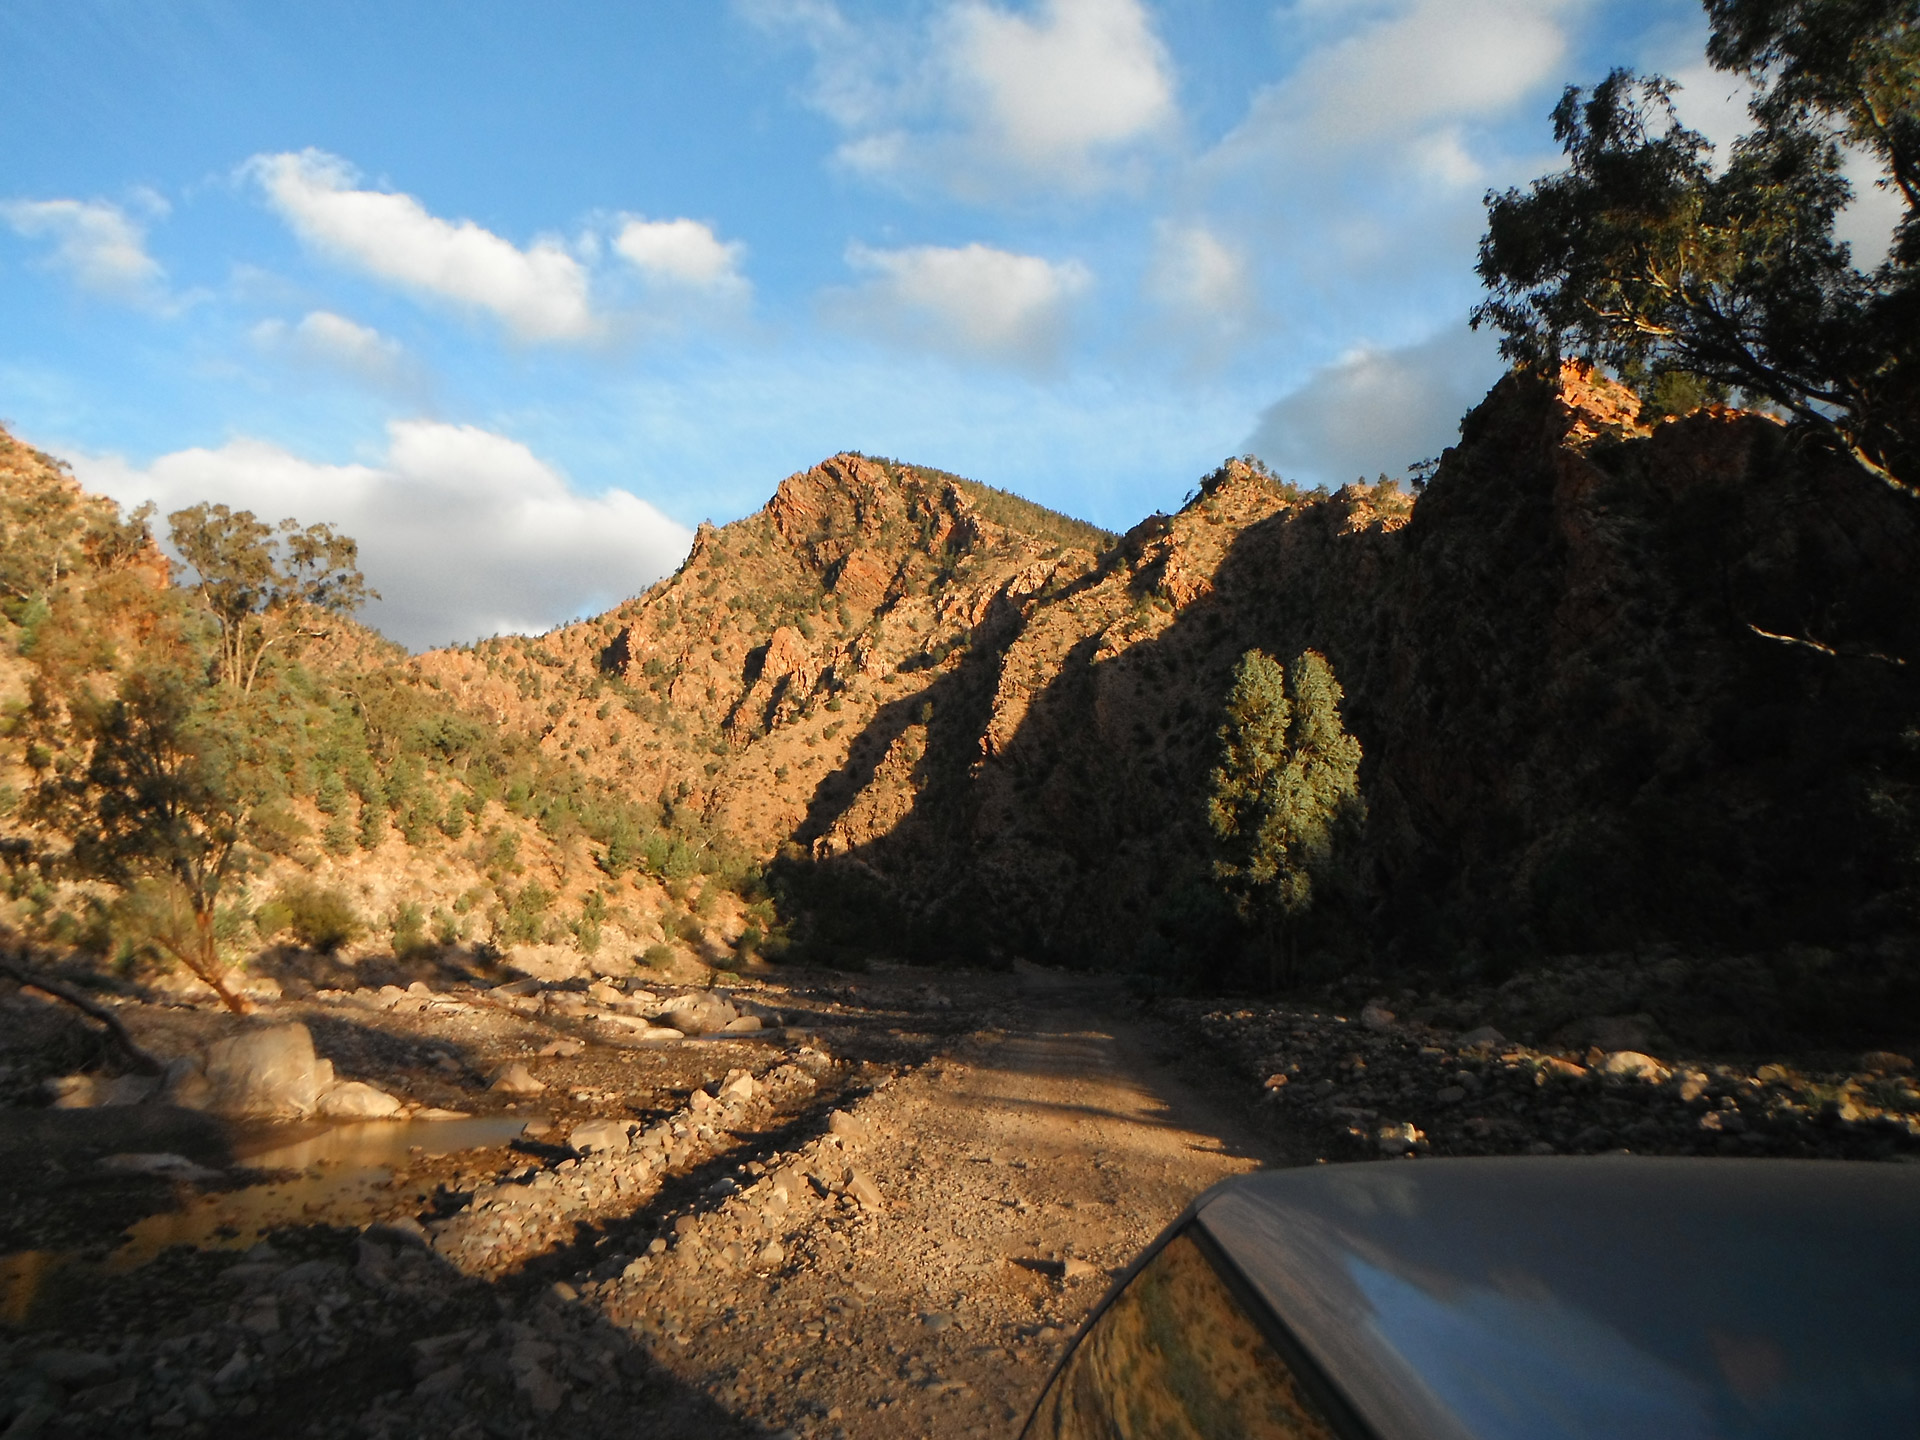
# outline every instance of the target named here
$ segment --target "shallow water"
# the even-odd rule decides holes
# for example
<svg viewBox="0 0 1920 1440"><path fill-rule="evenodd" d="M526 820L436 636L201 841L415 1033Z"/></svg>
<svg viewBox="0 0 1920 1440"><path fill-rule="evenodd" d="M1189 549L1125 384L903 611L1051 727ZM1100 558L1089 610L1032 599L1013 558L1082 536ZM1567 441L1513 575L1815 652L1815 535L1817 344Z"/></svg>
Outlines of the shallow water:
<svg viewBox="0 0 1920 1440"><path fill-rule="evenodd" d="M279 1126L237 1137L234 1159L251 1169L299 1173L237 1190L194 1195L180 1209L153 1214L128 1229L126 1241L108 1258L107 1267L117 1272L138 1267L171 1246L188 1245L203 1249L247 1249L276 1227L292 1224L363 1225L380 1191L391 1181L393 1170L416 1151L430 1156L501 1145L520 1134L531 1115L520 1114L439 1121L376 1121L334 1125Z"/></svg>

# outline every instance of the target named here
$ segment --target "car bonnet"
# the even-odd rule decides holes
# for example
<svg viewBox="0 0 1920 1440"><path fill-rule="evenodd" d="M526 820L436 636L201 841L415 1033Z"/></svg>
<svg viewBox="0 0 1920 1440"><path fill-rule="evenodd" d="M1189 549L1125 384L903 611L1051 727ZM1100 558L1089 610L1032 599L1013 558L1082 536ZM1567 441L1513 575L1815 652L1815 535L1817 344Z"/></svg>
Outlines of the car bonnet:
<svg viewBox="0 0 1920 1440"><path fill-rule="evenodd" d="M1547 1157L1377 1163L1264 1172L1223 1186L1196 1206L1198 1222L1380 1440L1546 1440L1550 1437L1909 1437L1920 1431L1920 1167L1835 1162Z"/></svg>

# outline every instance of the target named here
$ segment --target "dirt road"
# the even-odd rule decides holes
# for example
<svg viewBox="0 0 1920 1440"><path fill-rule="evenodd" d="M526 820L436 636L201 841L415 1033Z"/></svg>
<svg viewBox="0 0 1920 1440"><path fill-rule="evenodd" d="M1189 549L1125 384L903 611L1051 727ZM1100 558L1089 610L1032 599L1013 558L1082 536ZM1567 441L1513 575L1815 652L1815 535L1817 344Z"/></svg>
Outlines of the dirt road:
<svg viewBox="0 0 1920 1440"><path fill-rule="evenodd" d="M664 1352L672 1369L742 1414L794 1432L864 1436L1009 1434L1024 1416L1059 1350L1118 1271L1201 1190L1275 1156L1229 1114L1153 1060L1150 1035L1120 1019L1103 987L1052 983L1028 974L1009 1008L1023 1019L966 1032L932 1059L848 1108L846 1158L877 1185L883 1204L843 1224L818 1216L797 1240L820 1260L778 1279L744 1279L715 1296L697 1261L672 1272L648 1294L664 1311L718 1300L722 1315Z"/></svg>
<svg viewBox="0 0 1920 1440"><path fill-rule="evenodd" d="M549 1082L545 1135L453 1154L412 1151L372 1186L344 1186L317 1167L281 1180L277 1209L255 1205L243 1161L223 1180L101 1178L77 1152L52 1163L45 1187L12 1200L26 1248L0 1260L11 1333L0 1344L0 1427L12 1434L535 1436L562 1422L575 1434L882 1436L1012 1435L1062 1347L1118 1270L1197 1193L1221 1178L1285 1158L1174 1069L1181 1042L1136 1019L1113 986L1031 970L1011 976L885 969L862 977L783 976L753 992L789 1022L777 1037L646 1050L551 1045L553 1027L448 995L343 1024L341 1003L305 1019L339 1056L391 1057L379 1083L510 1120L483 1077L504 1059L524 1054ZM201 1243L247 1250L176 1249L131 1272L97 1264L106 1237L145 1208L190 1234L195 1216L258 1216L265 1243L233 1222L212 1226ZM562 1140L599 1116L631 1128L632 1150L580 1153ZM65 1112L32 1111L39 1137ZM146 1149L122 1136L94 1148Z"/></svg>

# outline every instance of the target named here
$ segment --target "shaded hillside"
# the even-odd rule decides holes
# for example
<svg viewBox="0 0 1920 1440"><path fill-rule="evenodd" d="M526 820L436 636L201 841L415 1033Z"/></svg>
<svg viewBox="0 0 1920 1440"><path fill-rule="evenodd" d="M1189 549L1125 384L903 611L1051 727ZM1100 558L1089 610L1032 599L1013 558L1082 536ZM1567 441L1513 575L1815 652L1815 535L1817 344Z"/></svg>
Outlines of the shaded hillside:
<svg viewBox="0 0 1920 1440"><path fill-rule="evenodd" d="M1347 688L1347 723L1364 744L1372 818L1363 874L1338 927L1351 950L1446 966L1666 940L1697 947L1871 946L1910 929L1912 740L1920 618L1915 605L1916 512L1908 502L1764 416L1708 410L1646 431L1627 392L1574 372L1562 390L1511 377L1472 415L1417 506L1391 486L1305 497L1238 463L1223 468L1179 515L1140 525L1103 570L1040 606L1004 641L989 635L949 677L954 720L929 728L911 776L875 781L851 804L811 817L813 856L848 866L938 932L986 928L1000 944L1087 962L1212 966L1203 799L1219 705L1234 658L1253 645L1287 658L1309 645L1326 653Z"/></svg>
<svg viewBox="0 0 1920 1440"><path fill-rule="evenodd" d="M1646 946L1887 955L1911 932L1913 719L1920 640L1912 506L1766 416L1712 409L1647 428L1631 394L1576 368L1558 386L1511 376L1472 415L1419 500L1391 484L1305 493L1242 461L1216 471L1177 516L1153 516L1100 554L1032 511L988 507L951 476L843 455L785 481L763 512L700 537L681 572L598 621L418 660L424 678L634 793L686 810L781 864L797 932L825 944L935 954L1020 954L1216 977L1232 974L1241 942L1211 887L1203 799L1231 665L1247 649L1323 651L1344 683L1372 817L1364 850L1311 938L1322 965L1405 963L1481 974L1535 955Z"/></svg>

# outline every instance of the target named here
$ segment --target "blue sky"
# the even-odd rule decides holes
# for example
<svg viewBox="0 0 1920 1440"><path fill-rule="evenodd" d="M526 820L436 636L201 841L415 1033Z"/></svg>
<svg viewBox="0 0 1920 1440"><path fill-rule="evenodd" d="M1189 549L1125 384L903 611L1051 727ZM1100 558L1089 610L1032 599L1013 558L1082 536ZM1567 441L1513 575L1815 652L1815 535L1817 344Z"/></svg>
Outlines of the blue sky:
<svg viewBox="0 0 1920 1440"><path fill-rule="evenodd" d="M413 0L408 5L12 0L0 12L0 419L124 502L216 500L338 525L360 539L369 579L386 597L367 617L412 646L549 625L632 594L678 562L695 524L751 512L783 476L846 447L946 467L1118 529L1174 505L1221 458L1254 450L1292 479L1336 484L1435 454L1500 369L1490 341L1466 331L1484 193L1553 168L1548 113L1562 85L1625 63L1682 75L1689 120L1726 136L1740 116L1730 82L1703 69L1697 0L705 0L634 5Z"/></svg>

